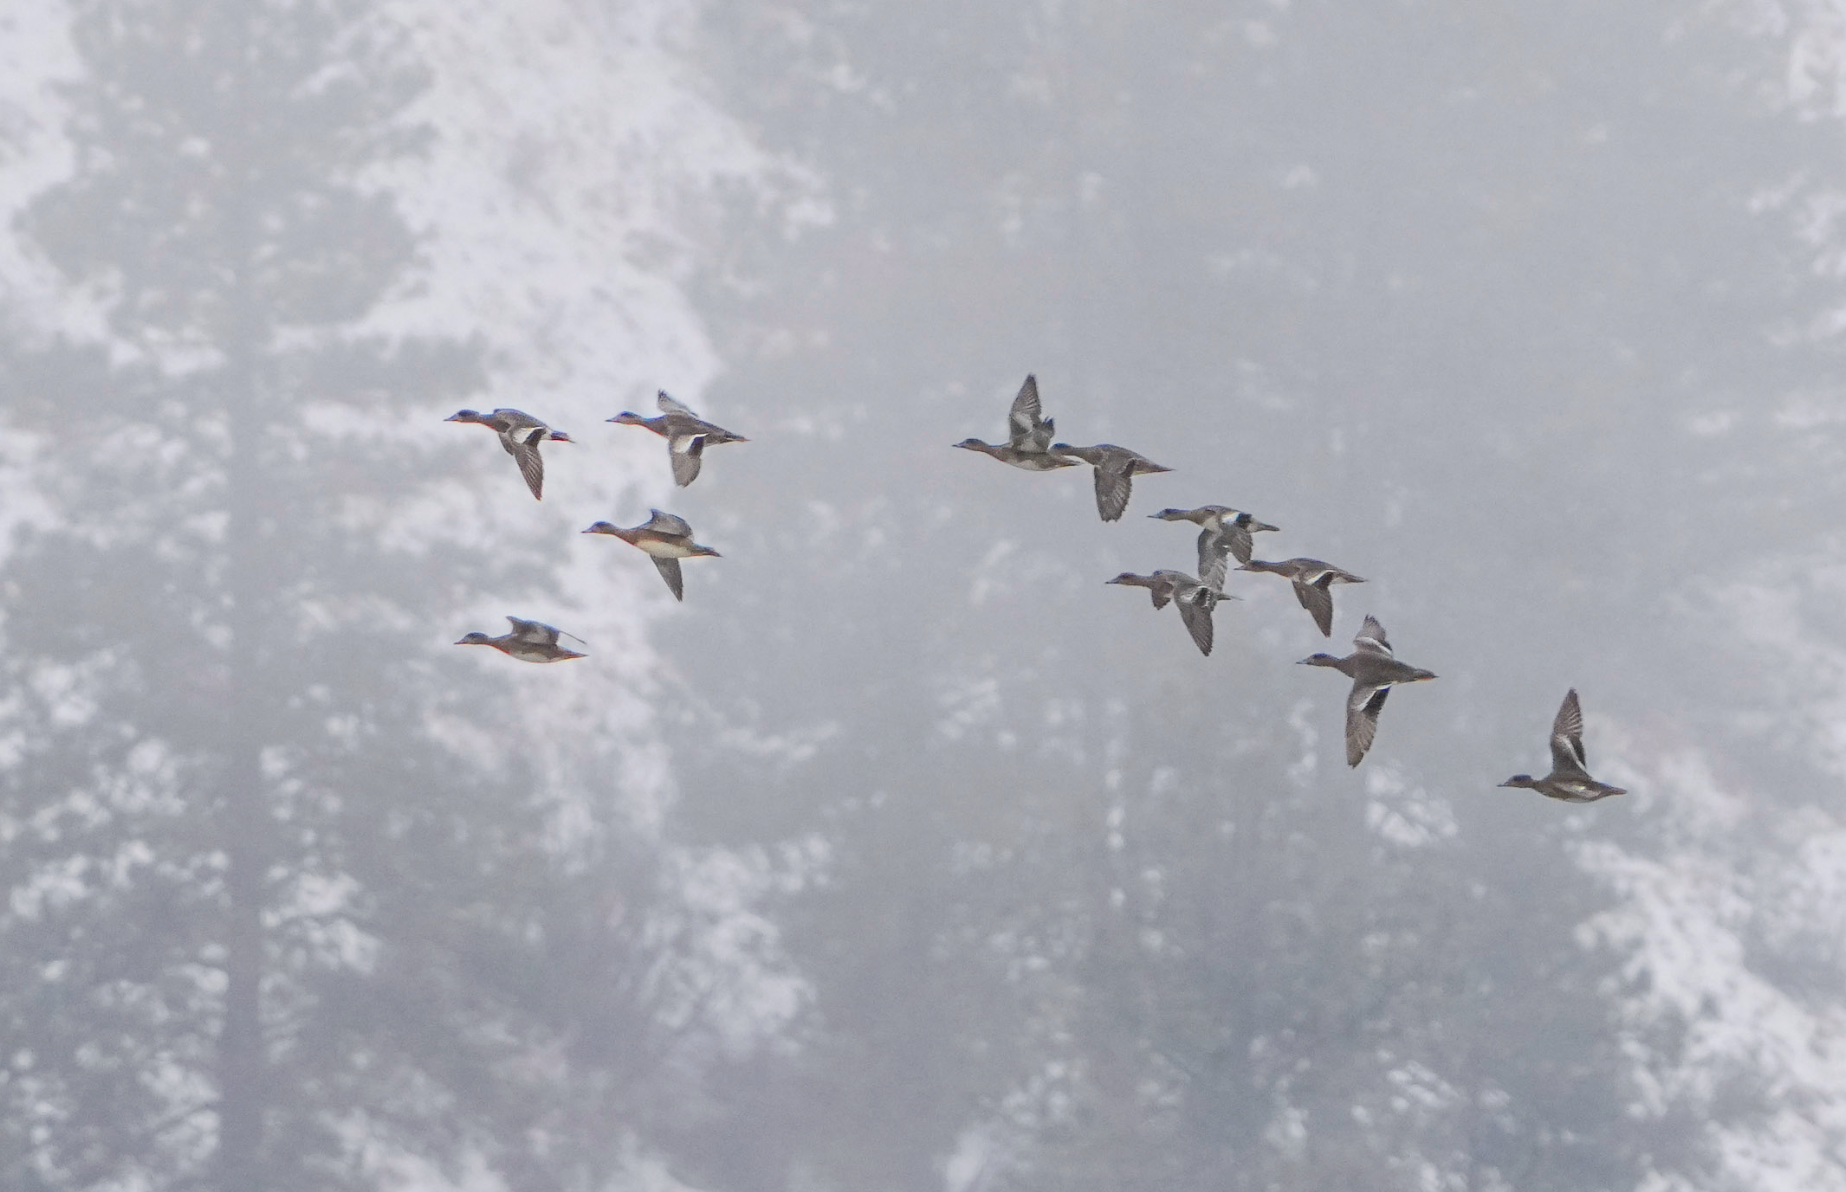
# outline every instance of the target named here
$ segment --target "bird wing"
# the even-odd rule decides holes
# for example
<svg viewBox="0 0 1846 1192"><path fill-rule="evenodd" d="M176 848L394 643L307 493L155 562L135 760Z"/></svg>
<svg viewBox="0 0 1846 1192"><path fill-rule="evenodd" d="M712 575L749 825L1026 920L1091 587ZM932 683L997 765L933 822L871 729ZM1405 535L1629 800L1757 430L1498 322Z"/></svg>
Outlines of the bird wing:
<svg viewBox="0 0 1846 1192"><path fill-rule="evenodd" d="M700 472L703 450L708 438L704 433L692 434L674 434L668 436L669 455L675 483L682 487L690 485Z"/></svg>
<svg viewBox="0 0 1846 1192"><path fill-rule="evenodd" d="M1214 629L1212 611L1215 604L1206 589L1200 589L1182 599L1175 598L1183 623L1202 654L1209 656L1213 647Z"/></svg>
<svg viewBox="0 0 1846 1192"><path fill-rule="evenodd" d="M1155 610L1161 610L1175 597L1177 589L1176 581L1178 573L1166 570L1160 570L1147 577L1149 581L1148 586Z"/></svg>
<svg viewBox="0 0 1846 1192"><path fill-rule="evenodd" d="M492 411L491 418L497 429L505 431L514 431L546 427L542 421L518 409L501 407Z"/></svg>
<svg viewBox="0 0 1846 1192"><path fill-rule="evenodd" d="M1361 630L1354 640L1355 646L1359 652L1390 658L1395 657L1382 626L1374 616L1368 615L1364 620Z"/></svg>
<svg viewBox="0 0 1846 1192"><path fill-rule="evenodd" d="M1345 739L1346 743L1346 758L1349 766L1356 767L1372 745L1375 735L1378 716L1387 699L1389 686L1376 687L1356 682L1347 702Z"/></svg>
<svg viewBox="0 0 1846 1192"><path fill-rule="evenodd" d="M1097 507L1102 521L1113 522L1121 517L1130 499L1132 458L1106 454L1094 467L1094 482Z"/></svg>
<svg viewBox="0 0 1846 1192"><path fill-rule="evenodd" d="M1332 618L1332 600L1329 588L1325 585L1303 583L1298 580L1292 584L1300 605L1309 612L1324 636L1330 637Z"/></svg>
<svg viewBox="0 0 1846 1192"><path fill-rule="evenodd" d="M1021 447L1042 433L1043 442L1035 448L1042 451L1048 448L1051 435L1043 418L1035 375L1029 373L1009 410L1009 441L1016 447Z"/></svg>
<svg viewBox="0 0 1846 1192"><path fill-rule="evenodd" d="M690 537L692 533L689 523L679 516L656 509L650 509L650 521L640 528L665 534Z"/></svg>
<svg viewBox="0 0 1846 1192"><path fill-rule="evenodd" d="M561 631L547 624L508 615L507 619L512 627L514 637L519 640L544 645L555 645L559 638Z"/></svg>
<svg viewBox="0 0 1846 1192"><path fill-rule="evenodd" d="M1554 769L1562 773L1583 773L1587 760L1581 737L1583 729L1582 714L1577 693L1573 687L1567 694L1554 721L1550 742Z"/></svg>
<svg viewBox="0 0 1846 1192"><path fill-rule="evenodd" d="M1222 589L1227 577L1228 567L1227 556L1234 552L1234 542L1224 533L1207 528L1201 531L1197 540L1199 567L1199 579L1210 587ZM1246 549L1240 558L1240 562L1247 562L1249 557L1246 534Z"/></svg>
<svg viewBox="0 0 1846 1192"><path fill-rule="evenodd" d="M1226 549L1235 556L1240 564L1247 564L1253 556L1253 541L1251 533L1248 528L1235 522L1227 521L1224 525L1223 536Z"/></svg>
<svg viewBox="0 0 1846 1192"><path fill-rule="evenodd" d="M665 390L657 391L657 406L663 413L680 415L691 419L698 420L698 415L687 406L668 395Z"/></svg>
<svg viewBox="0 0 1846 1192"><path fill-rule="evenodd" d="M525 481L535 499L541 499L544 476L544 466L537 444L544 440L548 432L542 425L522 432L513 432L502 436L503 445L513 456Z"/></svg>
<svg viewBox="0 0 1846 1192"><path fill-rule="evenodd" d="M677 600L683 600L683 578L680 562L677 558L649 556Z"/></svg>

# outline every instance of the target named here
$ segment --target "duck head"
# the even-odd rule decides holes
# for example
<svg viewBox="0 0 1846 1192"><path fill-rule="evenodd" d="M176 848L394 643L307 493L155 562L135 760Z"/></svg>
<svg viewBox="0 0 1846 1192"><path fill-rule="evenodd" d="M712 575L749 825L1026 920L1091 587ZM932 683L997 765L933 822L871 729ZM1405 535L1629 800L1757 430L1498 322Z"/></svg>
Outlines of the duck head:
<svg viewBox="0 0 1846 1192"><path fill-rule="evenodd" d="M1345 660L1323 652L1314 654L1299 661L1298 665L1310 665L1324 667L1339 668Z"/></svg>
<svg viewBox="0 0 1846 1192"><path fill-rule="evenodd" d="M989 453L994 450L994 446L976 438L969 438L952 445L957 448L965 449Z"/></svg>
<svg viewBox="0 0 1846 1192"><path fill-rule="evenodd" d="M714 549L694 543L689 547L690 557L721 557L719 553Z"/></svg>
<svg viewBox="0 0 1846 1192"><path fill-rule="evenodd" d="M460 645L498 645L495 641L487 635L481 632L471 632L453 644Z"/></svg>
<svg viewBox="0 0 1846 1192"><path fill-rule="evenodd" d="M1536 783L1532 776L1525 774L1517 774L1497 786L1504 788L1536 788Z"/></svg>
<svg viewBox="0 0 1846 1192"><path fill-rule="evenodd" d="M598 521L581 532L587 534L603 534L620 537L626 539L630 532L607 521Z"/></svg>
<svg viewBox="0 0 1846 1192"><path fill-rule="evenodd" d="M645 425L649 420L630 411L622 411L615 416L606 420L607 422L629 425Z"/></svg>
<svg viewBox="0 0 1846 1192"><path fill-rule="evenodd" d="M1235 521L1251 532L1278 531L1279 527L1259 521L1247 513L1240 513Z"/></svg>
<svg viewBox="0 0 1846 1192"><path fill-rule="evenodd" d="M445 421L456 422L484 423L490 420L480 412L470 409L463 409L443 420Z"/></svg>

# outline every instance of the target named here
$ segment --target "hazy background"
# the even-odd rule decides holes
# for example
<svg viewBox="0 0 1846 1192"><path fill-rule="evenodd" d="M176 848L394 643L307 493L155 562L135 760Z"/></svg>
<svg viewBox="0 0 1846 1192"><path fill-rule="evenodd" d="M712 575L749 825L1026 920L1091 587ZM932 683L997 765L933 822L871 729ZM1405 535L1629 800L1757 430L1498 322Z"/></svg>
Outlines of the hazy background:
<svg viewBox="0 0 1846 1192"><path fill-rule="evenodd" d="M991 1192L1137 1189L1812 1192L1846 1188L1846 534L1841 530L1846 310L1846 7L1835 0L1481 0L708 4L683 0L16 0L0 4L0 877L0 1186L8 1189L551 1192ZM1371 579L1340 591L1329 645L1279 580L1234 574L1212 658L1111 575L1193 565L1193 531L1144 514L1216 501L1282 526L1258 552L1323 557ZM1031 371L1064 440L1124 443L1175 470L1141 479L1121 524L1097 522L1086 468L1034 476L947 446L1002 435L1007 402ZM1346 644L1368 611L1436 682L1399 692L1356 773L1340 756L1345 680L1294 662ZM1494 784L1546 764L1545 730L1570 685L1582 691L1592 771L1633 794L1580 809ZM712 449L696 485L675 491L658 437L601 421L664 388L752 442ZM636 550L578 530L654 506L680 513L723 558L688 562L682 606ZM488 432L440 419L506 404L567 430L537 504ZM588 640L586 660L542 668L449 643L509 613L555 622Z"/></svg>

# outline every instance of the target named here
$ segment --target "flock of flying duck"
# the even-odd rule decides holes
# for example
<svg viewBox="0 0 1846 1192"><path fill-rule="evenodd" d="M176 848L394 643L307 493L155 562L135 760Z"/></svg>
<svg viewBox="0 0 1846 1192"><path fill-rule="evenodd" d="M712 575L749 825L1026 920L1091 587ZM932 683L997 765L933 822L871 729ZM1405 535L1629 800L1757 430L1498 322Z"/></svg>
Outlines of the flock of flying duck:
<svg viewBox="0 0 1846 1192"><path fill-rule="evenodd" d="M1197 576L1176 570L1120 574L1106 583L1147 589L1157 612L1172 603L1201 654L1210 655L1214 638L1213 613L1219 601L1239 598L1223 590L1234 557L1240 571L1283 575L1323 636L1332 636L1333 586L1366 582L1360 577L1318 559L1299 557L1274 562L1254 558L1254 533L1279 529L1229 505L1206 505L1191 509L1166 508L1150 517L1198 524ZM1133 476L1171 471L1132 450L1106 443L1083 447L1054 441L1055 422L1043 416L1035 375L1028 375L1010 408L1007 441L994 445L972 437L956 444L1026 471L1042 472L1086 464L1093 468L1096 505L1103 522L1119 521L1130 500ZM1436 678L1432 672L1398 661L1378 619L1367 614L1349 656L1315 653L1300 663L1335 669L1353 681L1345 709L1346 760L1356 768L1374 741L1379 715L1392 687ZM1587 772L1578 695L1570 689L1554 720L1550 738L1553 770L1542 778L1517 774L1500 786L1532 789L1553 799L1583 804L1627 792L1596 780ZM674 481L683 488L697 479L706 447L749 440L711 423L661 390L656 400L661 413L651 419L624 410L607 422L644 427L665 439ZM615 536L647 553L676 599L683 599L682 558L718 556L718 552L695 542L690 524L676 515L653 508L649 521L629 528L599 520L582 532ZM486 414L464 409L445 420L489 426L514 460L534 497L541 499L544 475L541 443L575 441L521 410L501 408ZM455 644L491 646L523 662L546 663L586 656L562 645L563 631L542 622L507 616L512 630L497 637L472 631Z"/></svg>

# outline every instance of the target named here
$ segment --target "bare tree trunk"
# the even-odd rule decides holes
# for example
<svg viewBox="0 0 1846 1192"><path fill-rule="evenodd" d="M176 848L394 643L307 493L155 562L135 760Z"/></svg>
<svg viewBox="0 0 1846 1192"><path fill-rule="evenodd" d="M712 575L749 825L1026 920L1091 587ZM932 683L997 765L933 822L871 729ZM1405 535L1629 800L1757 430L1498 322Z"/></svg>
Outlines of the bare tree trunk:
<svg viewBox="0 0 1846 1192"><path fill-rule="evenodd" d="M244 8L234 73L237 138L223 185L229 187L227 233L237 267L228 288L224 323L225 383L222 399L230 432L226 462L227 553L231 638L228 654L226 767L220 808L226 864L225 970L227 981L220 1049L219 1192L259 1192L268 1088L262 1005L265 951L263 925L269 829L261 762L265 725L259 679L266 635L263 614L264 564L267 511L262 478L266 399L259 367L264 321L254 280L256 258L254 151L247 122L253 52L249 8Z"/></svg>

